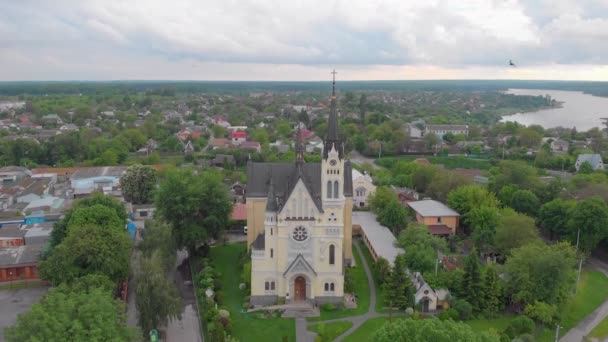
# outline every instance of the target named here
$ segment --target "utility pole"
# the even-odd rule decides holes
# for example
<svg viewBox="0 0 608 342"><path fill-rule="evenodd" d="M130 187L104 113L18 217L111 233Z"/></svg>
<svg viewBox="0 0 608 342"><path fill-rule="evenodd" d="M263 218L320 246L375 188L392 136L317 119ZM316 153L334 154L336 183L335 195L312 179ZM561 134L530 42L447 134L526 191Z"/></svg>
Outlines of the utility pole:
<svg viewBox="0 0 608 342"><path fill-rule="evenodd" d="M580 226L578 229L577 235L576 250L578 252L579 245L580 233Z"/></svg>
<svg viewBox="0 0 608 342"><path fill-rule="evenodd" d="M555 342L558 342L559 340L559 333L561 326L558 324L557 323L556 329Z"/></svg>

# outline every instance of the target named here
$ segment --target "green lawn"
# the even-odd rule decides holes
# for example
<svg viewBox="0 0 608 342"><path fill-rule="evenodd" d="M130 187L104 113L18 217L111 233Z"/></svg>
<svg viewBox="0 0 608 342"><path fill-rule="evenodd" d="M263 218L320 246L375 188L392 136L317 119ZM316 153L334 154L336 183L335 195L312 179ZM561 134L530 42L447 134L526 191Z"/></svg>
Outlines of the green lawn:
<svg viewBox="0 0 608 342"><path fill-rule="evenodd" d="M228 245L212 247L210 251L210 256L213 265L221 274L221 279L224 302L223 306L227 308L230 312L232 323L232 335L241 341L282 341L283 337L287 336L290 342L295 342L295 323L293 319L273 318L259 318L259 314L254 313L248 314L242 312L242 305L245 300L242 291L238 288L240 281L239 256L242 251L246 249L245 244L228 244Z"/></svg>
<svg viewBox="0 0 608 342"><path fill-rule="evenodd" d="M597 326L592 330L589 336L599 338L600 340L604 338L608 338L608 317L607 317Z"/></svg>
<svg viewBox="0 0 608 342"><path fill-rule="evenodd" d="M479 332L486 331L490 329L493 329L499 332L503 331L509 324L512 319L517 316L503 316L498 318L490 319L478 319L474 320L464 321L464 323L470 326L474 331Z"/></svg>
<svg viewBox="0 0 608 342"><path fill-rule="evenodd" d="M358 315L362 314L368 311L370 299L370 294L367 277L361 261L361 257L356 248L353 248L353 255L357 266L351 269L354 291L358 296L358 305L356 309L349 309L329 311L323 311L322 309L320 317L308 318L309 321L315 321L332 319Z"/></svg>
<svg viewBox="0 0 608 342"><path fill-rule="evenodd" d="M321 339L321 342L332 342L336 338L352 327L353 323L349 321L342 321L344 322L320 323L312 326L307 330L311 331L316 332Z"/></svg>
<svg viewBox="0 0 608 342"><path fill-rule="evenodd" d="M361 249L363 253L364 258L365 258L372 273L376 287L376 309L375 307L376 312L383 312L388 310L383 310L384 306L385 308L384 301L384 292L382 287L379 283L374 275L373 271L374 267L374 261L366 245L358 238L355 243L357 243Z"/></svg>
<svg viewBox="0 0 608 342"><path fill-rule="evenodd" d="M373 334L387 322L389 321L388 317L379 317L377 318L373 318L366 321L357 329L350 335L343 340L346 342L351 342L370 341ZM403 319L402 317L396 317L392 320Z"/></svg>

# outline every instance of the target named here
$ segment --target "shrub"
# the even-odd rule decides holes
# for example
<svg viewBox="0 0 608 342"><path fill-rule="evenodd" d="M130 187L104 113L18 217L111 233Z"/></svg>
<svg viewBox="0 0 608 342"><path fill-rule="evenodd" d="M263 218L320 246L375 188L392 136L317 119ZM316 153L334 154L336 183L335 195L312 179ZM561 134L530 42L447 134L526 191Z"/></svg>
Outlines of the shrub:
<svg viewBox="0 0 608 342"><path fill-rule="evenodd" d="M458 313L460 319L463 320L467 320L471 318L472 312L472 305L468 302L467 301L462 299L459 299L454 302L453 307Z"/></svg>
<svg viewBox="0 0 608 342"><path fill-rule="evenodd" d="M414 309L410 307L409 307L405 309L405 312L406 316L411 317L414 313Z"/></svg>
<svg viewBox="0 0 608 342"><path fill-rule="evenodd" d="M216 292L215 293L215 300L219 306L223 304L223 295L222 291L218 291Z"/></svg>
<svg viewBox="0 0 608 342"><path fill-rule="evenodd" d="M518 316L511 321L509 325L505 330L505 332L509 337L514 338L524 334L530 334L534 332L535 326L533 320L526 316Z"/></svg>
<svg viewBox="0 0 608 342"><path fill-rule="evenodd" d="M336 309L334 304L330 302L323 304L321 308L324 311L334 311Z"/></svg>
<svg viewBox="0 0 608 342"><path fill-rule="evenodd" d="M216 278L214 281L214 287L215 291L221 290L222 286L221 282L219 278Z"/></svg>
<svg viewBox="0 0 608 342"><path fill-rule="evenodd" d="M219 311L218 309L218 313L220 317L230 317L230 314L228 310L224 309L220 309Z"/></svg>

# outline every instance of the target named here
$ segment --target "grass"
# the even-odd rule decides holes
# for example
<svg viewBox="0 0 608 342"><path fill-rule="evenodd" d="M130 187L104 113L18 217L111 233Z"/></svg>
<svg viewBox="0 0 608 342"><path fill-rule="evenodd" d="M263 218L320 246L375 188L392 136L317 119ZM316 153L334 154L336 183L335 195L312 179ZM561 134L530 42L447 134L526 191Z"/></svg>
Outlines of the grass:
<svg viewBox="0 0 608 342"><path fill-rule="evenodd" d="M363 255L372 273L376 287L376 309L375 307L376 312L384 312L384 298L384 294L383 287L379 283L374 275L373 269L375 263L367 247L361 240L358 239L354 242L357 243L363 252Z"/></svg>
<svg viewBox="0 0 608 342"><path fill-rule="evenodd" d="M372 335L386 323L389 321L388 317L376 317L378 318L373 318L366 321L357 329L350 335L343 340L346 342L350 342L371 341ZM393 320L404 319L401 317L394 317Z"/></svg>
<svg viewBox="0 0 608 342"><path fill-rule="evenodd" d="M606 317L600 324L593 329L589 335L589 337L595 337L599 339L608 338L608 317Z"/></svg>
<svg viewBox="0 0 608 342"><path fill-rule="evenodd" d="M475 159L459 156L450 157L444 156L401 156L397 157L384 157L376 160L376 164L390 169L392 165L398 161L412 161L418 158L426 158L433 164L440 164L444 165L446 169L462 168L467 169L477 169L486 170L490 168L491 166L490 160L484 159Z"/></svg>
<svg viewBox="0 0 608 342"><path fill-rule="evenodd" d="M342 321L340 322L324 323L320 323L312 326L307 330L311 331L316 332L320 338L320 342L331 342L352 327L353 323L349 321Z"/></svg>
<svg viewBox="0 0 608 342"><path fill-rule="evenodd" d="M275 318L259 318L258 314L248 314L242 312L242 305L245 301L243 292L238 288L240 281L239 256L246 248L245 244L229 244L225 245L212 247L210 251L210 256L213 265L221 274L221 279L224 302L222 307L226 307L229 311L232 322L232 336L241 341L282 341L283 337L287 335L288 341L295 341L295 322L293 319Z"/></svg>
<svg viewBox="0 0 608 342"><path fill-rule="evenodd" d="M473 330L477 332L481 332L486 331L492 329L496 330L498 332L504 331L514 317L515 318L517 316L503 316L498 318L490 319L478 319L474 320L464 321L464 323L470 326Z"/></svg>
<svg viewBox="0 0 608 342"><path fill-rule="evenodd" d="M340 318L359 315L367 312L369 307L370 297L370 292L367 277L363 266L361 257L356 248L353 248L353 255L357 266L350 269L354 291L358 296L357 309L346 309L330 311L321 310L320 317L307 318L310 321L316 321Z"/></svg>

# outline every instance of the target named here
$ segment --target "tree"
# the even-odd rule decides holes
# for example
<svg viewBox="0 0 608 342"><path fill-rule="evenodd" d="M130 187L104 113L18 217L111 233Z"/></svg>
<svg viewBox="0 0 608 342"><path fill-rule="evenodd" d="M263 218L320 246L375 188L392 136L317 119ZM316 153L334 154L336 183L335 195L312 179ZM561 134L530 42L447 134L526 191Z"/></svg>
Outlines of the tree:
<svg viewBox="0 0 608 342"><path fill-rule="evenodd" d="M121 220L112 208L100 204L96 204L88 207L80 207L73 211L67 224L67 233L69 234L71 228L75 226L94 225L104 229L120 230L124 230L125 221Z"/></svg>
<svg viewBox="0 0 608 342"><path fill-rule="evenodd" d="M153 192L155 188L157 180L156 174L156 170L149 166L145 166L140 164L135 164L130 166L120 180L121 188L126 201L130 202L133 204L143 204L150 203L153 198Z"/></svg>
<svg viewBox="0 0 608 342"><path fill-rule="evenodd" d="M523 189L535 189L540 184L540 180L538 179L537 170L533 167L521 161L504 160L499 163L497 167L490 170L492 175L489 185L490 190L497 193L506 185L511 185ZM502 198L499 195L499 199L504 203Z"/></svg>
<svg viewBox="0 0 608 342"><path fill-rule="evenodd" d="M483 277L483 294L480 302L481 304L481 309L484 314L490 317L494 317L500 312L502 307L501 298L501 289L500 280L497 273L496 269L492 266L488 266L485 270Z"/></svg>
<svg viewBox="0 0 608 342"><path fill-rule="evenodd" d="M469 217L469 213L473 210L480 207L497 208L500 204L493 193L490 192L485 188L478 185L465 185L454 190L449 193L447 199L449 207L453 209L463 216L463 222L470 226Z"/></svg>
<svg viewBox="0 0 608 342"><path fill-rule="evenodd" d="M464 276L462 280L462 289L465 294L465 298L472 306L474 311L479 312L483 306L482 300L483 290L481 266L477 252L474 248L473 251L464 260Z"/></svg>
<svg viewBox="0 0 608 342"><path fill-rule="evenodd" d="M570 218L568 222L568 226L570 231L570 240L574 244L576 243L578 231L580 230L580 237L579 248L584 251L590 253L603 238L608 237L608 205L598 197L578 201L570 213Z"/></svg>
<svg viewBox="0 0 608 342"><path fill-rule="evenodd" d="M152 329L166 325L169 318L176 318L180 316L182 309L181 298L179 292L172 281L168 277L164 268L162 257L158 251L148 258L144 257L140 262L140 268L136 275L136 305L139 325L145 335Z"/></svg>
<svg viewBox="0 0 608 342"><path fill-rule="evenodd" d="M467 214L467 219L469 226L472 231L472 238L477 249L483 253L487 252L493 246L496 232L496 226L498 225L500 217L500 213L499 209L495 207L480 206L473 209Z"/></svg>
<svg viewBox="0 0 608 342"><path fill-rule="evenodd" d="M227 192L219 174L209 171L199 174L195 174L190 170L184 170L170 169L156 192L156 201L157 213L171 225L178 248L187 248L192 254L200 243L205 243L209 237L217 237L220 231L225 228L228 222L228 217L232 210L231 200L227 197Z"/></svg>
<svg viewBox="0 0 608 342"><path fill-rule="evenodd" d="M512 303L524 306L538 301L558 305L567 299L574 285L576 277L575 267L576 263L576 252L569 244L563 242L552 245L538 244L528 244L512 251L512 255L505 263L506 292L510 294Z"/></svg>
<svg viewBox="0 0 608 342"><path fill-rule="evenodd" d="M131 246L131 241L126 230L105 229L94 225L86 225L84 226L71 226L67 237L57 246L49 257L41 262L39 268L41 277L55 285L71 281L77 278L90 274L104 275L114 282L126 279L128 275Z"/></svg>
<svg viewBox="0 0 608 342"><path fill-rule="evenodd" d="M451 320L427 319L420 320L406 319L401 319L385 325L374 333L371 341L378 342L393 342L397 341L404 342L499 342L500 340L496 333L488 332L477 333L469 326L461 322L455 322Z"/></svg>
<svg viewBox="0 0 608 342"><path fill-rule="evenodd" d="M575 206L577 202L559 199L555 199L542 205L539 212L537 222L544 229L551 234L551 238L557 237L559 238L566 237L569 232L568 222L570 213Z"/></svg>
<svg viewBox="0 0 608 342"><path fill-rule="evenodd" d="M502 213L496 230L494 242L497 251L503 255L507 255L514 249L530 243L539 242L541 241L533 219L525 215L506 210Z"/></svg>
<svg viewBox="0 0 608 342"><path fill-rule="evenodd" d="M470 184L471 180L466 176L455 172L449 171L441 170L436 173L433 176L431 183L429 184L425 194L440 201L444 202L447 198L448 193L457 188Z"/></svg>
<svg viewBox="0 0 608 342"><path fill-rule="evenodd" d="M439 142L439 140L437 136L435 134L431 133L430 134L426 134L423 139L426 147L429 150L431 150L436 147L436 146Z"/></svg>
<svg viewBox="0 0 608 342"><path fill-rule="evenodd" d="M298 120L308 126L310 123L310 119L308 114L306 110L302 109L298 115Z"/></svg>
<svg viewBox="0 0 608 342"><path fill-rule="evenodd" d="M539 209L540 203L536 195L532 192L528 190L518 190L514 192L509 205L511 207L518 212L532 216L535 216Z"/></svg>
<svg viewBox="0 0 608 342"><path fill-rule="evenodd" d="M120 220L123 226L127 218L127 214L123 203L112 197L105 195L102 193L96 192L91 196L78 200L74 202L71 209L66 212L64 218L53 225L53 229L51 233L51 246L56 246L64 239L67 233L67 227L73 213L80 208L92 207L99 204L113 209L116 215Z"/></svg>
<svg viewBox="0 0 608 342"><path fill-rule="evenodd" d="M18 316L15 326L5 329L5 335L8 342L37 341L136 341L135 334L126 324L125 310L124 306L120 301L113 298L112 292L102 288L93 288L87 291L72 291L64 287L50 289L48 293L40 302L33 304L29 311Z"/></svg>
<svg viewBox="0 0 608 342"><path fill-rule="evenodd" d="M432 165L427 165L420 167L416 168L412 173L412 182L415 189L419 192L426 192L429 186L432 182L439 170L436 166Z"/></svg>
<svg viewBox="0 0 608 342"><path fill-rule="evenodd" d="M586 161L582 163L581 164L579 168L578 171L579 174L590 174L594 172L593 166L587 161Z"/></svg>
<svg viewBox="0 0 608 342"><path fill-rule="evenodd" d="M376 279L377 280L379 284L384 284L387 280L391 270L389 262L384 258L380 256L376 261L374 265L374 272Z"/></svg>
<svg viewBox="0 0 608 342"><path fill-rule="evenodd" d="M395 258L394 265L385 282L384 287L385 294L384 299L386 305L402 309L406 308L408 304L407 290L410 282L406 273L407 266L405 265L405 261L403 255L400 255Z"/></svg>
<svg viewBox="0 0 608 342"><path fill-rule="evenodd" d="M365 124L365 116L367 109L367 98L366 94L361 94L360 98L359 99L359 104L358 106L361 124Z"/></svg>
<svg viewBox="0 0 608 342"><path fill-rule="evenodd" d="M528 128L526 129L521 130L520 137L520 143L521 145L529 148L533 148L538 147L542 139L542 135L533 129Z"/></svg>
<svg viewBox="0 0 608 342"><path fill-rule="evenodd" d="M145 223L145 238L138 244L138 248L142 251L144 257L151 258L154 252L158 252L161 258L166 271L170 270L173 266L175 262L177 248L175 240L172 234L172 230L170 225L157 220L147 220Z"/></svg>
<svg viewBox="0 0 608 342"><path fill-rule="evenodd" d="M541 323L541 326L551 324L554 320L557 313L557 306L538 301L527 305L526 306L524 312L531 318Z"/></svg>
<svg viewBox="0 0 608 342"><path fill-rule="evenodd" d="M534 332L535 326L534 322L529 318L525 316L518 316L511 321L505 330L505 334L512 339L525 334L530 334Z"/></svg>
<svg viewBox="0 0 608 342"><path fill-rule="evenodd" d="M379 222L392 230L394 234L398 234L405 225L407 220L407 211L399 201L394 191L387 187L379 187L369 198L370 208L377 216Z"/></svg>
<svg viewBox="0 0 608 342"><path fill-rule="evenodd" d="M431 235L427 226L416 223L410 223L406 229L399 234L398 243L400 247L404 248L405 252L404 256L407 267L413 272L417 271L423 273L433 270L438 257L438 252L447 251L447 245L444 239Z"/></svg>

